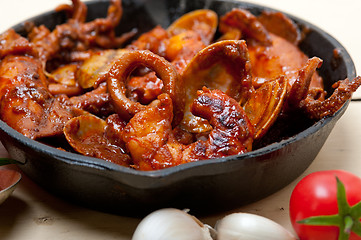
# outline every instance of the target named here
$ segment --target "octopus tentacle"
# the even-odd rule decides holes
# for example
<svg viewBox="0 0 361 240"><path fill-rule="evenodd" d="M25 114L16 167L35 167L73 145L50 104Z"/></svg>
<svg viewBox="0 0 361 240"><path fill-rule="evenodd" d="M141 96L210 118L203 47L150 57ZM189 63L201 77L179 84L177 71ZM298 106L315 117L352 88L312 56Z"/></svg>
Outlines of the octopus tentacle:
<svg viewBox="0 0 361 240"><path fill-rule="evenodd" d="M107 18L106 16L106 21L108 21L110 26L113 28L115 28L118 24L123 14L122 2L118 0L111 0L111 3L108 9Z"/></svg>
<svg viewBox="0 0 361 240"><path fill-rule="evenodd" d="M95 19L95 20L89 22L85 22L86 18L87 9L86 5L78 0L73 0L73 5L70 7L61 7L57 10L65 10L72 13L72 17L69 21L56 27L54 31L51 31L44 26L34 27L29 34L29 39L39 53L41 60L45 63L56 56L61 50L72 51L83 51L95 47L109 48L118 47L134 35L134 32L126 33L119 37L116 37L114 28L116 27L120 20L122 15L122 6L120 0L112 0L108 9L108 14L106 18Z"/></svg>
<svg viewBox="0 0 361 240"><path fill-rule="evenodd" d="M335 89L332 95L328 98L324 100L315 99L310 93L306 98L300 102L300 106L306 113L310 118L315 119L320 119L326 116L330 116L337 112L352 96L352 93L356 91L361 84L361 78L359 76L350 81L347 77L345 80L341 80L335 83L333 86Z"/></svg>
<svg viewBox="0 0 361 240"><path fill-rule="evenodd" d="M72 19L79 22L85 22L87 13L87 8L85 4L79 0L72 0L72 5L66 4L62 4L57 7L56 7L55 11L60 12L60 11L64 11L67 12L71 19Z"/></svg>
<svg viewBox="0 0 361 240"><path fill-rule="evenodd" d="M174 118L173 122L174 126L178 124L183 117L184 105L184 95L185 93L182 80L173 66L163 58L147 50L141 50L137 51L130 51L126 53L114 63L111 69L109 70L107 78L108 91L118 113L124 118L129 120L136 113L145 109L146 107L138 102L135 102L129 99L126 95L126 81L130 74L139 66L145 66L155 71L158 76L162 79L164 85L163 90L164 92L169 94L174 104Z"/></svg>
<svg viewBox="0 0 361 240"><path fill-rule="evenodd" d="M312 79L313 76L317 69L321 66L323 61L319 58L317 57L313 57L307 61L306 65L298 71L298 77L294 83L292 85L291 89L290 89L288 94L287 103L291 108L298 107L301 101L306 98L309 90Z"/></svg>

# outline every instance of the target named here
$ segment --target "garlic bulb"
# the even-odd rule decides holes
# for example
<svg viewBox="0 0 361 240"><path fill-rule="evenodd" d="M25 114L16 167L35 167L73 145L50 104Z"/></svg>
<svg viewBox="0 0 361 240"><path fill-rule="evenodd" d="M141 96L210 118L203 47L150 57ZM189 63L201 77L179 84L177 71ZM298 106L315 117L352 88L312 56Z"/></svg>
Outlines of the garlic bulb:
<svg viewBox="0 0 361 240"><path fill-rule="evenodd" d="M199 220L185 212L181 210L170 208L164 208L166 209L161 209L154 212L145 217L139 224L136 229L133 235L132 240L212 240L209 230L207 226L202 224Z"/></svg>
<svg viewBox="0 0 361 240"><path fill-rule="evenodd" d="M261 216L253 214L243 213L234 213L225 217L216 223L215 229L217 232L217 240L240 240L244 239L249 240L265 240L263 239L272 240L296 240L296 238L288 231L283 227L277 223L271 220Z"/></svg>

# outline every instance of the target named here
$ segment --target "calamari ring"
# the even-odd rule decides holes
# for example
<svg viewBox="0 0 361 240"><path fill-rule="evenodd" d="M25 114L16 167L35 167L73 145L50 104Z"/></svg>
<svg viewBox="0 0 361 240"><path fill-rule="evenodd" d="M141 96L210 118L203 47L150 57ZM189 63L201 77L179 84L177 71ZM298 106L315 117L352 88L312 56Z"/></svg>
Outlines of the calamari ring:
<svg viewBox="0 0 361 240"><path fill-rule="evenodd" d="M185 91L183 81L172 64L163 58L147 50L136 50L125 53L122 57L115 61L108 73L107 80L108 91L118 114L123 118L128 120L138 112L143 110L147 107L126 97L126 81L129 75L139 66L144 66L153 70L163 82L163 92L169 94L173 102L173 111L174 115L173 120L173 127L179 124L183 117L185 101Z"/></svg>

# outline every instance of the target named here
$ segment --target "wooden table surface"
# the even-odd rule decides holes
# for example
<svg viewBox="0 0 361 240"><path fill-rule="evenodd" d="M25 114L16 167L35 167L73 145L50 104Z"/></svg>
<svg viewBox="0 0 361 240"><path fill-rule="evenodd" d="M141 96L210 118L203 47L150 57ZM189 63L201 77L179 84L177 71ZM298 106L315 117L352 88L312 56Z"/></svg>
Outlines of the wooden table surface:
<svg viewBox="0 0 361 240"><path fill-rule="evenodd" d="M0 240L41 240L45 239L62 240L78 239L97 240L101 239L106 240L113 239L126 240L131 239L132 234L141 219L114 215L95 211L68 203L49 194L24 175L21 182L10 198L0 206ZM361 102L352 101L344 115L335 127L318 156L308 169L298 178L286 187L263 200L227 212L201 217L202 221L213 226L217 220L227 214L240 211L258 214L272 219L292 231L289 219L288 205L291 192L298 181L306 175L314 171L332 169L343 169L351 172L361 177L361 149L358 141L361 137ZM270 1L266 0L248 0L252 2L262 4L281 10L302 18L322 28L335 37L344 45L351 55L355 63L357 71L361 71L361 45L359 41L361 37L361 32L358 27L361 1L357 0L299 0L295 1L283 0ZM0 2L0 33L16 23L47 10L53 9L58 4L71 1L57 0L14 0ZM0 145L0 157L6 157L8 152ZM353 95L357 100L361 95L359 91ZM10 167L17 169L16 165Z"/></svg>

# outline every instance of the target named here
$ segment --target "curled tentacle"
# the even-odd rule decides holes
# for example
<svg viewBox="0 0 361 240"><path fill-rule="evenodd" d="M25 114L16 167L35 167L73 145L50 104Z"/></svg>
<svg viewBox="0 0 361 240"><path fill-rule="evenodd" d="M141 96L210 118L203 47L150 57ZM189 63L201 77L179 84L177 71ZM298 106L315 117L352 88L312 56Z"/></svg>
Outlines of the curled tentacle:
<svg viewBox="0 0 361 240"><path fill-rule="evenodd" d="M188 64L196 54L212 41L217 27L218 19L216 13L210 10L195 10L184 15L171 24L166 30L158 26L146 33L140 36L140 38L127 47L128 49L143 50L149 50L165 58L173 64L178 72L181 74ZM150 73L143 76L138 76L129 81L129 88L136 90L131 93L135 98L142 102L149 102L155 99L154 97L154 93L159 92L162 86L154 83L160 83L162 82L154 78L154 73ZM142 85L134 86L139 83ZM158 89L154 89L153 87L158 87Z"/></svg>
<svg viewBox="0 0 361 240"><path fill-rule="evenodd" d="M120 0L111 0L109 5L107 17L105 18L99 18L87 23L83 24L80 29L80 34L79 38L83 44L90 46L95 46L103 48L117 48L136 34L135 29L130 32L126 33L119 37L116 36L115 31L115 27L118 25L123 13L122 5Z"/></svg>
<svg viewBox="0 0 361 240"><path fill-rule="evenodd" d="M184 91L183 82L174 68L170 63L163 58L149 51L145 50L143 51L132 51L124 53L123 57L115 62L108 73L107 80L108 90L118 113L125 119L129 119L138 112L145 109L145 106L137 102L130 100L126 95L126 82L130 74L139 66L145 66L155 71L158 76L162 79L164 85L163 90L164 92L169 94L174 104L174 125L177 125L183 117L184 105Z"/></svg>
<svg viewBox="0 0 361 240"><path fill-rule="evenodd" d="M30 41L34 46L44 64L49 60L55 57L60 53L65 56L64 51L72 52L73 51L83 51L94 47L109 48L113 48L118 47L135 34L133 32L127 33L120 37L116 37L114 28L118 23L122 14L121 0L112 0L108 10L108 17L101 19L96 19L90 22L85 22L86 5L77 0L74 0L71 12L73 14L71 19L66 23L57 26L52 32L44 26L34 27L28 36ZM69 9L63 7L62 9Z"/></svg>
<svg viewBox="0 0 361 240"><path fill-rule="evenodd" d="M333 86L335 89L331 96L324 100L315 99L313 95L309 94L305 99L301 101L300 106L306 113L310 118L315 119L320 119L324 117L333 115L335 113L352 97L352 93L356 91L361 84L361 77L357 77L352 80L347 79L336 82Z"/></svg>
<svg viewBox="0 0 361 240"><path fill-rule="evenodd" d="M85 22L86 20L87 11L87 7L86 7L85 3L84 3L79 0L72 0L72 1L74 8L72 16L72 19L81 23Z"/></svg>
<svg viewBox="0 0 361 240"><path fill-rule="evenodd" d="M108 9L106 20L109 24L111 27L111 29L113 29L117 26L120 21L123 14L123 10L121 1L117 0L111 0L111 3Z"/></svg>

